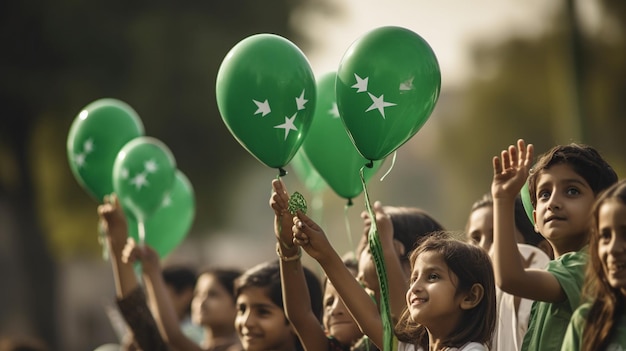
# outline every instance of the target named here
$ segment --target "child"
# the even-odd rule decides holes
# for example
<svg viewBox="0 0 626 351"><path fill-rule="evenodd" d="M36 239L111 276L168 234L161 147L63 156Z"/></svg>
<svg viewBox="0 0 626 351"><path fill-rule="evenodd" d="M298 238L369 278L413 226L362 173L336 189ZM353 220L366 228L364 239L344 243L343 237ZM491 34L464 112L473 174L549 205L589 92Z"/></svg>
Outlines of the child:
<svg viewBox="0 0 626 351"><path fill-rule="evenodd" d="M585 266L587 261L586 247L591 229L590 220L591 208L598 193L617 181L617 175L596 150L588 146L575 144L556 146L539 159L528 178L534 147L521 140L501 152L501 156L493 158L494 178L492 184L492 194L494 202L494 265L496 280L501 289L513 295L534 300L528 329L523 341L522 350L559 350L572 312L578 307ZM524 269L514 238L514 201L527 179L532 202L536 230L550 242L556 259L550 262L546 270Z"/></svg>
<svg viewBox="0 0 626 351"><path fill-rule="evenodd" d="M515 296L496 289L497 322L491 351L520 350L522 341L527 329L532 301ZM551 258L546 253L552 254L552 249L544 238L534 231L533 225L527 216L520 194L515 199L515 234L518 249L524 264L524 268L533 268L542 269L546 267ZM493 200L490 194L486 194L473 204L466 228L467 241L471 244L478 246L490 254L493 241ZM546 245L549 250L538 247Z"/></svg>
<svg viewBox="0 0 626 351"><path fill-rule="evenodd" d="M237 316L235 320L235 325L241 341L246 351L300 351L304 350L285 314L283 307L282 287L280 275L280 269L278 261L271 261L254 266L242 274L235 282L235 290L237 310ZM321 286L319 281L309 269L303 268L309 298L304 297L302 304L307 304L320 323L319 318L321 311Z"/></svg>
<svg viewBox="0 0 626 351"><path fill-rule="evenodd" d="M590 238L590 261L586 274L586 283L584 293L589 301L578 308L574 313L570 322L561 350L626 350L626 314L624 313L626 304L626 180L622 180L600 195L594 207L593 216L596 229Z"/></svg>
<svg viewBox="0 0 626 351"><path fill-rule="evenodd" d="M275 179L272 183L273 191L270 200L270 207L275 211L275 233L277 240L277 253L281 259L280 264L281 277L283 286L283 298L286 315L294 327L302 344L306 350L348 351L363 335L342 302L333 285L326 279L324 280L323 315L323 325L320 325L319 320L311 308L311 304L307 300L311 298L306 294L306 282L304 274L304 269L300 260L301 250L293 244L293 235L292 231L293 217L287 210L289 197L283 182ZM353 274L356 276L356 269Z"/></svg>
<svg viewBox="0 0 626 351"><path fill-rule="evenodd" d="M431 350L439 350L445 347L463 347L462 350L486 350L481 344L489 345L495 323L495 291L493 273L489 258L483 251L470 245L451 239L444 235L431 235L426 238L411 256L412 273L411 285L406 294L405 302L407 306L396 329L400 343L399 350L414 350L409 343ZM383 326L376 304L354 279L348 279L350 274L328 241L322 229L313 221L299 211L294 221L294 242L319 262L363 332L381 349L383 345ZM433 287L443 286L432 295L427 295L426 285ZM439 309L444 310L448 317L439 316ZM451 294L444 296L444 289ZM428 315L431 311L434 315Z"/></svg>
<svg viewBox="0 0 626 351"><path fill-rule="evenodd" d="M154 307L152 310L163 337L172 348L183 350L214 351L238 351L242 350L233 325L236 313L236 309L232 292L234 279L239 275L239 271L226 269L217 269L204 273L199 277L192 303L192 319L204 328L204 339L201 346L184 334L179 323L174 306L170 298L161 272L158 255L154 249L147 245L140 247L131 239L127 242L124 252L124 261L133 263L137 260L141 261L146 291ZM216 278L221 277L221 281Z"/></svg>

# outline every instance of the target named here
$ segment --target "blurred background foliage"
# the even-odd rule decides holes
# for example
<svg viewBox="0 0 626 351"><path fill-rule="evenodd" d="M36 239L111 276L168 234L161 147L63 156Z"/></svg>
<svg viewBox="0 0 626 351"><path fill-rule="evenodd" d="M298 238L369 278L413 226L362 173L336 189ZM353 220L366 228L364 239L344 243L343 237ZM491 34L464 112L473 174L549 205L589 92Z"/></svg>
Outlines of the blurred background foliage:
<svg viewBox="0 0 626 351"><path fill-rule="evenodd" d="M286 36L306 52L315 45L310 34L316 28L301 28L305 15L344 16L340 3L329 0L301 1L118 1L31 0L0 3L0 103L2 107L0 133L0 299L0 331L18 331L41 337L51 345L62 344L55 321L59 263L79 257L98 259L101 251L96 238L96 202L79 187L68 167L65 143L71 122L86 104L102 97L113 97L128 102L145 122L146 134L164 141L175 155L179 167L190 179L197 193L196 218L190 236L206 235L207 229L227 226L228 214L242 198L233 198L233 175L245 172L252 159L227 131L219 115L215 100L215 78L221 61L232 46L249 35L266 32ZM520 137L534 143L539 154L557 143L582 142L596 146L622 176L626 168L624 132L626 128L626 3L618 0L601 0L605 17L599 26L587 28L579 21L574 1L564 1L549 31L533 37L509 37L499 42L474 42L472 76L463 86L445 88L430 124L438 126L431 161L447 174L435 187L425 186L434 208L428 208L451 229L462 229L471 203L489 189L491 177L491 157ZM414 186L395 182L396 187Z"/></svg>

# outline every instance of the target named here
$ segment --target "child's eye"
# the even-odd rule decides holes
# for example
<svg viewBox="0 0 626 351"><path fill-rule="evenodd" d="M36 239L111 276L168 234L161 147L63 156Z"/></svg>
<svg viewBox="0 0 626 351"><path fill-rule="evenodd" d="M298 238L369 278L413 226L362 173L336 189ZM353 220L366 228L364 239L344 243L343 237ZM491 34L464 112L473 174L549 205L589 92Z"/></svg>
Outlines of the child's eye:
<svg viewBox="0 0 626 351"><path fill-rule="evenodd" d="M238 314L242 314L246 311L247 307L245 304L239 304L237 307Z"/></svg>
<svg viewBox="0 0 626 351"><path fill-rule="evenodd" d="M431 281L439 279L439 275L434 273L430 273L428 276L428 280Z"/></svg>
<svg viewBox="0 0 626 351"><path fill-rule="evenodd" d="M331 297L331 298L326 299L324 305L327 307L332 306L333 302L334 302L334 298Z"/></svg>
<svg viewBox="0 0 626 351"><path fill-rule="evenodd" d="M573 188L568 188L567 190L567 194L571 196L580 194L580 192L577 188L571 187Z"/></svg>
<svg viewBox="0 0 626 351"><path fill-rule="evenodd" d="M258 310L258 314L261 316L267 316L271 314L271 311L267 309L263 308L261 308Z"/></svg>
<svg viewBox="0 0 626 351"><path fill-rule="evenodd" d="M472 234L471 239L474 244L476 244L480 243L480 239L481 239L479 234Z"/></svg>
<svg viewBox="0 0 626 351"><path fill-rule="evenodd" d="M611 231L609 230L601 230L599 234L600 240L603 241L610 241L611 237Z"/></svg>
<svg viewBox="0 0 626 351"><path fill-rule="evenodd" d="M550 198L550 192L545 190L544 191L540 191L537 196L539 200L545 200Z"/></svg>

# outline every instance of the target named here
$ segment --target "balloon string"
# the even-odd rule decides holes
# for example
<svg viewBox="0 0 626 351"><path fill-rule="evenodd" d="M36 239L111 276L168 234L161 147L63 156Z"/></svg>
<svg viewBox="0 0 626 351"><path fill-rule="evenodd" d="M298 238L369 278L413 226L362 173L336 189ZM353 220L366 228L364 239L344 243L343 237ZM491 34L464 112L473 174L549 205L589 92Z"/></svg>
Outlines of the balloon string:
<svg viewBox="0 0 626 351"><path fill-rule="evenodd" d="M107 241L107 234L105 230L105 225L103 220L102 220L98 222L98 241L99 243L102 247L102 257L104 261L108 261L110 256L109 253L109 249Z"/></svg>
<svg viewBox="0 0 626 351"><path fill-rule="evenodd" d="M380 179L381 183L385 178L389 173L390 173L393 168L395 164L397 155L397 151L394 151L392 159L392 162L389 169L386 172Z"/></svg>
<svg viewBox="0 0 626 351"><path fill-rule="evenodd" d="M388 283L382 247L378 233L376 220L376 216L371 206L364 175L364 169L367 165L360 169L360 176L363 187L366 207L368 213L371 219L371 224L368 236L368 242L371 254L374 261L379 282L380 288L380 310L383 327L383 351L392 351L394 343L392 338L393 328L390 309L389 298L389 292Z"/></svg>
<svg viewBox="0 0 626 351"><path fill-rule="evenodd" d="M143 220L138 220L138 232L139 246L142 247L145 245L145 228Z"/></svg>
<svg viewBox="0 0 626 351"><path fill-rule="evenodd" d="M356 257L356 249L354 246L352 238L350 222L349 223L348 213L349 207L352 205L346 204L344 207L344 218L347 236L348 242L349 247L355 258L356 259L358 260L358 257Z"/></svg>

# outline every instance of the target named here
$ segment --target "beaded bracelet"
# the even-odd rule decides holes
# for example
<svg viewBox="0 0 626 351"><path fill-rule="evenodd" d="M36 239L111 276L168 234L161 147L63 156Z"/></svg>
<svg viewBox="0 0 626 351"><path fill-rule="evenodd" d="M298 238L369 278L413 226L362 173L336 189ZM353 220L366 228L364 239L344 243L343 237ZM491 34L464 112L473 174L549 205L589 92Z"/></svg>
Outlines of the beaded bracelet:
<svg viewBox="0 0 626 351"><path fill-rule="evenodd" d="M284 256L281 251L280 248L281 248L280 243L277 243L276 248L276 252L278 256L282 261L286 262L299 260L300 259L302 255L302 251L300 247L298 247L298 249L297 253L291 256Z"/></svg>

